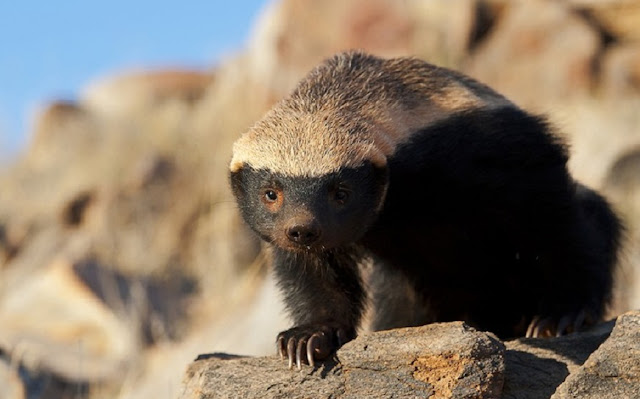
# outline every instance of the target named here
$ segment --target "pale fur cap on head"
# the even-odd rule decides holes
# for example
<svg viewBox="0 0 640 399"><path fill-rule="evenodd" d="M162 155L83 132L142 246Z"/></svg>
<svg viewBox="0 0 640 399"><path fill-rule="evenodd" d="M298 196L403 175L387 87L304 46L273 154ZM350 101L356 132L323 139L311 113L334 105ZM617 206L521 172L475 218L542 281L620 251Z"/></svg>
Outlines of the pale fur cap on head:
<svg viewBox="0 0 640 399"><path fill-rule="evenodd" d="M443 68L439 68L414 58L399 58L386 60L358 52L347 52L335 56L317 67L301 81L290 97L281 101L234 144L230 169L233 173L245 166L296 176L315 177L335 172L345 167L357 167L367 161L383 167L398 145L408 140L413 133L456 112L468 109L514 105L487 87L465 76Z"/></svg>

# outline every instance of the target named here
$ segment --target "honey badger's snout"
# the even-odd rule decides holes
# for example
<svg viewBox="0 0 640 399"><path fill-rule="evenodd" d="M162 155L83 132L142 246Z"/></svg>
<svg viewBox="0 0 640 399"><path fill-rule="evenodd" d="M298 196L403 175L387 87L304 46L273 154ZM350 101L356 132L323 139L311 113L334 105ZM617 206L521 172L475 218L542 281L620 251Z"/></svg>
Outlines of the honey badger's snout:
<svg viewBox="0 0 640 399"><path fill-rule="evenodd" d="M321 232L320 226L314 218L294 218L288 222L284 228L287 239L299 245L309 245L315 242L320 238Z"/></svg>

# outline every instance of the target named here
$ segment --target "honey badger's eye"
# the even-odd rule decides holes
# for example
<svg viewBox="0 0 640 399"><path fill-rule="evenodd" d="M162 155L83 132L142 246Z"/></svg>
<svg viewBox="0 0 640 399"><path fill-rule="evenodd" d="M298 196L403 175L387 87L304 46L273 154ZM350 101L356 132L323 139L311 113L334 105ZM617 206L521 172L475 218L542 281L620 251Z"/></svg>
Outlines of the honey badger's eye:
<svg viewBox="0 0 640 399"><path fill-rule="evenodd" d="M276 202L278 199L278 193L273 190L267 190L264 195L265 201L270 202Z"/></svg>
<svg viewBox="0 0 640 399"><path fill-rule="evenodd" d="M338 188L334 193L334 200L338 203L342 205L346 203L349 197L349 193L346 189Z"/></svg>
<svg viewBox="0 0 640 399"><path fill-rule="evenodd" d="M267 209L271 212L277 212L283 204L283 195L282 191L277 189L268 188L262 191L262 195L261 199Z"/></svg>

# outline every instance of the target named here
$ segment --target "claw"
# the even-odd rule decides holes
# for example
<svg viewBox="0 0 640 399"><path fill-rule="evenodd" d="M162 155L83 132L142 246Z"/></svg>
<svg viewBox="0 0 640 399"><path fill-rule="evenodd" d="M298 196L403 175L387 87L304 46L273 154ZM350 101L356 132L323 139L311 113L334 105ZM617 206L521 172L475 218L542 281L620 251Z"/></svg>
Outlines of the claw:
<svg viewBox="0 0 640 399"><path fill-rule="evenodd" d="M543 319L539 319L539 321L535 327L533 331L533 335L531 335L535 338L539 338L543 337L543 334L548 330L550 323L551 325L551 321L548 317Z"/></svg>
<svg viewBox="0 0 640 399"><path fill-rule="evenodd" d="M288 364L288 368L291 369L293 368L293 365L295 353L295 346L296 346L294 338L290 338L287 345Z"/></svg>
<svg viewBox="0 0 640 399"><path fill-rule="evenodd" d="M348 341L346 337L346 335L345 331L341 328L340 328L336 330L336 335L338 342L338 346L341 347Z"/></svg>
<svg viewBox="0 0 640 399"><path fill-rule="evenodd" d="M326 359L343 344L348 342L346 329L342 327L330 324L311 324L292 328L279 334L276 342L277 350L282 359L287 359L289 369L293 369L294 364L299 371L305 363L314 368L317 362Z"/></svg>
<svg viewBox="0 0 640 399"><path fill-rule="evenodd" d="M296 365L299 371L302 367L302 354L305 349L307 346L307 340L305 339L300 339L298 342L296 350Z"/></svg>
<svg viewBox="0 0 640 399"><path fill-rule="evenodd" d="M540 320L540 318L539 316L535 316L532 320L528 326L526 334L526 338L532 338L534 330L537 324Z"/></svg>
<svg viewBox="0 0 640 399"><path fill-rule="evenodd" d="M312 335L307 344L307 358L308 362L311 367L315 367L314 354L319 348L319 338L317 334L317 333Z"/></svg>
<svg viewBox="0 0 640 399"><path fill-rule="evenodd" d="M558 337L564 335L570 331L566 330L568 329L571 323L572 318L570 315L569 315L562 316L557 325L555 336Z"/></svg>
<svg viewBox="0 0 640 399"><path fill-rule="evenodd" d="M532 320L527 329L526 336L528 338L538 338L542 337L546 334L548 335L552 334L553 327L553 323L551 319L547 318L542 318L539 316L535 316Z"/></svg>
<svg viewBox="0 0 640 399"><path fill-rule="evenodd" d="M277 349L280 356L281 360L284 360L285 356L286 356L285 339L283 336L279 336L277 342Z"/></svg>
<svg viewBox="0 0 640 399"><path fill-rule="evenodd" d="M578 312L572 312L565 314L558 318L554 317L541 318L540 316L534 316L531 322L528 326L525 337L529 338L554 337L559 337L569 333L580 331L586 326L594 323L594 320L589 312L585 310L582 310Z"/></svg>

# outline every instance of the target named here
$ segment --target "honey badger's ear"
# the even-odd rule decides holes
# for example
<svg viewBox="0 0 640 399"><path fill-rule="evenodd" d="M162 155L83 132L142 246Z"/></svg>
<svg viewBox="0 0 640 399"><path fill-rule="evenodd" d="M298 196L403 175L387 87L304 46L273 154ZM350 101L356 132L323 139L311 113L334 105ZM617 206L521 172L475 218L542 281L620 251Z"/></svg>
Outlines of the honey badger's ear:
<svg viewBox="0 0 640 399"><path fill-rule="evenodd" d="M245 185L245 167L241 167L233 170L229 173L229 179L232 190L235 196L239 198L243 198L246 194Z"/></svg>
<svg viewBox="0 0 640 399"><path fill-rule="evenodd" d="M389 173L387 165L386 164L384 165L372 165L373 167L374 173L374 177L376 185L382 187L382 186L386 186L388 183L388 179Z"/></svg>
<svg viewBox="0 0 640 399"><path fill-rule="evenodd" d="M382 209L385 201L388 185L389 170L386 164L384 165L373 165L374 175L374 179L376 190L376 196L379 200L376 208L378 212Z"/></svg>

